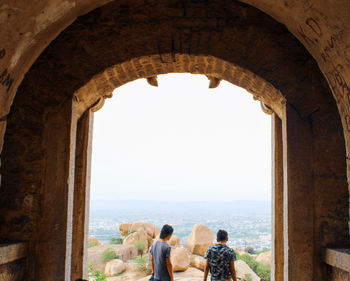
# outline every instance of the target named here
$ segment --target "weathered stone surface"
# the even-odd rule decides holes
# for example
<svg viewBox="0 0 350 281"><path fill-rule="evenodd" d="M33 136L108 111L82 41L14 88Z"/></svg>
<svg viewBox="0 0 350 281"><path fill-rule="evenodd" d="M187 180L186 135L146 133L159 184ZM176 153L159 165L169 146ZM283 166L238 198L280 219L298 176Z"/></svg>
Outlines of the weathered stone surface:
<svg viewBox="0 0 350 281"><path fill-rule="evenodd" d="M272 252L270 251L268 251L260 254L256 257L256 261L266 266L271 266L272 258Z"/></svg>
<svg viewBox="0 0 350 281"><path fill-rule="evenodd" d="M139 228L143 228L150 237L152 239L156 237L159 233L160 232L159 228L152 224L147 222L134 222L132 223L122 223L119 225L119 229L122 236L126 236L128 234L133 231L137 231Z"/></svg>
<svg viewBox="0 0 350 281"><path fill-rule="evenodd" d="M350 273L350 249L330 249L330 248L325 250L324 257L324 261L328 264L332 266L342 270Z"/></svg>
<svg viewBox="0 0 350 281"><path fill-rule="evenodd" d="M21 259L23 260L18 260L10 263L4 264L0 264L0 280L3 281L13 280L14 281L26 280L25 273L25 260Z"/></svg>
<svg viewBox="0 0 350 281"><path fill-rule="evenodd" d="M64 190L63 184L53 190L59 207L53 208L49 201L53 180L47 183L46 171L53 171L52 178L62 179L56 169L49 169L55 161L46 161L50 155L58 155L52 146L43 145L43 136L50 125L47 119L49 112L59 112L65 102L73 97L78 102L79 114L115 88L133 80L173 72L199 73L226 80L245 88L274 109L281 118L280 104L283 97L310 126L312 131L312 161L308 166L313 176L312 182L306 186L313 188L311 231L305 228L312 238L313 252L311 257L296 259L302 265L288 271L305 272L305 263L311 264L314 280L331 279L329 268L321 262L321 252L327 245L348 246L348 193L346 171L346 160L350 163L345 150L350 151L350 109L348 101L350 70L349 3L343 0L331 1L294 1L244 0L249 6L236 1L187 1L185 6L182 1L114 1L98 9L92 10L106 4L106 0L38 1L28 4L28 1L20 0L0 6L0 92L1 139L7 125L2 154L0 201L0 223L7 226L0 229L1 241L28 241L30 258L26 264L28 280L36 280L41 265L54 257L66 256L44 254L41 233L50 232L54 227L45 226L42 215L51 217L54 223L59 216L60 237L71 233L70 213L64 214L67 194L58 192ZM62 250L70 248L69 238L55 244L54 238L47 243ZM57 263L52 261L46 270L54 273ZM308 198L309 194L301 189L301 197ZM67 267L60 265L60 272ZM66 150L72 148L67 143Z"/></svg>
<svg viewBox="0 0 350 281"><path fill-rule="evenodd" d="M137 250L131 245L102 245L94 247L88 249L88 263L93 263L93 270L97 269L102 271L102 273L105 269L105 262L104 264L101 260L102 253L107 249L110 248L114 250L115 250L121 261L126 262L131 259L133 258L131 257L137 256Z"/></svg>
<svg viewBox="0 0 350 281"><path fill-rule="evenodd" d="M203 279L203 273L202 271L192 267L191 266L188 270L181 272L174 272L174 279L177 281L202 281ZM147 276L143 278L138 280L139 281L148 281L150 278L150 276Z"/></svg>
<svg viewBox="0 0 350 281"><path fill-rule="evenodd" d="M204 259L204 257L197 255L191 254L190 257L190 265L194 267L203 271L205 267L206 263L206 259Z"/></svg>
<svg viewBox="0 0 350 281"><path fill-rule="evenodd" d="M245 262L241 260L237 260L236 262L235 260L235 268L237 277L238 277L243 280L247 280L247 275L251 277L252 279L252 281L260 281L260 279L254 272Z"/></svg>
<svg viewBox="0 0 350 281"><path fill-rule="evenodd" d="M284 281L284 233L283 229L284 225L284 201L283 197L284 181L283 147L282 138L282 122L280 117L278 117L276 113L273 113L271 119L272 135L273 133L272 142L272 208L274 211L272 214L272 239L271 276L271 280L277 280Z"/></svg>
<svg viewBox="0 0 350 281"><path fill-rule="evenodd" d="M140 227L136 232L132 232L127 235L124 239L123 241L123 245L130 245L134 246L136 242L142 242L144 245L144 252L146 253L148 250L148 237L146 232L143 227Z"/></svg>
<svg viewBox="0 0 350 281"><path fill-rule="evenodd" d="M20 243L4 244L0 244L0 265L5 264L19 260L24 258L27 257L28 251L28 247L26 243L22 242Z"/></svg>
<svg viewBox="0 0 350 281"><path fill-rule="evenodd" d="M189 254L187 250L183 247L172 247L171 254L171 260L173 267L173 271L185 271L189 268L190 262Z"/></svg>
<svg viewBox="0 0 350 281"><path fill-rule="evenodd" d="M173 234L171 238L168 242L168 244L172 246L179 246L181 243L181 238L178 236L174 235Z"/></svg>
<svg viewBox="0 0 350 281"><path fill-rule="evenodd" d="M331 280L334 281L350 281L350 273L348 271L344 271L335 267L334 267L330 270L332 270L331 276Z"/></svg>
<svg viewBox="0 0 350 281"><path fill-rule="evenodd" d="M125 271L126 270L126 266L122 260L118 259L114 259L106 263L105 269L105 273L108 277L112 277L117 275Z"/></svg>
<svg viewBox="0 0 350 281"><path fill-rule="evenodd" d="M173 235L172 235L169 241L166 242L171 246L179 246L181 243L181 238L179 236ZM159 239L159 235L156 235L158 236L154 239L151 238L151 240L149 244L150 245L152 245L154 241Z"/></svg>
<svg viewBox="0 0 350 281"><path fill-rule="evenodd" d="M204 225L200 224L196 224L193 228L191 233L187 241L188 246L191 253L203 256L207 250L209 246L213 244L214 236L213 232L211 229Z"/></svg>
<svg viewBox="0 0 350 281"><path fill-rule="evenodd" d="M130 223L121 223L119 226L120 233L122 236L126 236L131 230L130 229L132 224Z"/></svg>

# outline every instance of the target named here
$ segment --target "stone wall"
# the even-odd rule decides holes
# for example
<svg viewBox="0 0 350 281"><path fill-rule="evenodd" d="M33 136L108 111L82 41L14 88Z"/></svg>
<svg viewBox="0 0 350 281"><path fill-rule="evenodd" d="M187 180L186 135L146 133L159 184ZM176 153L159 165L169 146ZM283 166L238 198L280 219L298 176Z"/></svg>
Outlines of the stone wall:
<svg viewBox="0 0 350 281"><path fill-rule="evenodd" d="M350 272L346 272L340 269L336 268L332 268L331 270L332 272L330 281L350 281Z"/></svg>
<svg viewBox="0 0 350 281"><path fill-rule="evenodd" d="M46 160L57 152L44 141L57 122L49 122L67 109L64 105L73 103L77 105L79 116L102 97L109 96L114 88L136 79L172 72L188 72L198 74L209 74L220 79L225 79L247 89L281 115L280 109L285 101L312 130L311 166L313 179L307 187L313 190L312 213L315 217L311 227L314 234L315 260L315 278L329 274L321 263L318 255L322 247L348 243L348 198L344 133L347 141L350 106L346 100L348 93L347 79L350 79L347 42L348 38L344 31L348 16L341 11L337 18L339 22L332 25L333 18L324 23L326 13L333 14L335 7L340 7L342 1L334 1L329 9L317 3L311 6L290 1L277 1L275 5L269 5L267 1L259 1L259 7L284 23L305 45L301 44L286 27L258 9L235 1L157 1L123 0L113 2L87 13L91 9L100 5L103 1L43 1L30 7L17 0L17 7L0 6L0 28L0 38L7 38L0 47L0 89L5 94L0 97L0 134L7 127L2 155L2 183L0 191L0 224L0 240L5 241L23 240L29 241L28 280L35 280L36 268L50 253L38 249L45 229L45 217L58 215L57 210L46 207L51 185L46 176L53 168ZM59 225L60 232L64 233L66 225ZM319 65L326 75L327 81L319 70ZM305 47L314 55L318 62L311 57ZM16 91L16 95L10 111L8 110ZM66 207L63 194L60 202ZM15 22L17 17L21 17L22 21ZM75 22L70 23L79 15Z"/></svg>
<svg viewBox="0 0 350 281"><path fill-rule="evenodd" d="M25 271L25 260L19 260L17 261L2 265L0 265L0 281L19 281L26 280L25 277L26 276Z"/></svg>

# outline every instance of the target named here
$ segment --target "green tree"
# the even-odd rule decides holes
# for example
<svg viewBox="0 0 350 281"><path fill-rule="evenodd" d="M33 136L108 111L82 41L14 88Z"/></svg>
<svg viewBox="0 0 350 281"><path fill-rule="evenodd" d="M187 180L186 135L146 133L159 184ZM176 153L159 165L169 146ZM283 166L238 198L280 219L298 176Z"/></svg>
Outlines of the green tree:
<svg viewBox="0 0 350 281"><path fill-rule="evenodd" d="M107 277L106 274L103 273L99 270L97 270L93 272L93 276L95 281L107 281Z"/></svg>
<svg viewBox="0 0 350 281"><path fill-rule="evenodd" d="M139 255L141 255L141 258L143 253L143 252L145 248L145 244L141 241L138 241L134 243L134 247L136 248Z"/></svg>
<svg viewBox="0 0 350 281"><path fill-rule="evenodd" d="M94 263L90 262L89 264L88 262L88 274L92 274L93 273L93 269Z"/></svg>
<svg viewBox="0 0 350 281"><path fill-rule="evenodd" d="M89 263L88 266L88 272L89 276L93 277L94 279L94 281L107 281L107 276L99 270L97 270L93 271L93 267L94 265L93 263Z"/></svg>
<svg viewBox="0 0 350 281"><path fill-rule="evenodd" d="M110 244L122 244L123 243L123 239L122 238L118 238L112 237L110 240Z"/></svg>
<svg viewBox="0 0 350 281"><path fill-rule="evenodd" d="M253 257L248 254L244 254L239 257L239 259L240 259L247 263L247 264L261 279L261 281L270 281L270 279L271 271L269 266L265 266L257 262Z"/></svg>
<svg viewBox="0 0 350 281"><path fill-rule="evenodd" d="M151 269L148 267L147 266L148 257L146 256L142 257L133 257L132 259L133 261L136 265L136 270L139 272L145 273L147 275L151 274Z"/></svg>
<svg viewBox="0 0 350 281"><path fill-rule="evenodd" d="M116 254L115 250L114 250L110 248L106 249L102 254L101 257L101 261L103 262L107 262L114 259L118 259L120 257Z"/></svg>
<svg viewBox="0 0 350 281"><path fill-rule="evenodd" d="M245 248L245 252L249 253L250 254L254 254L255 252L253 248L254 247L249 246Z"/></svg>

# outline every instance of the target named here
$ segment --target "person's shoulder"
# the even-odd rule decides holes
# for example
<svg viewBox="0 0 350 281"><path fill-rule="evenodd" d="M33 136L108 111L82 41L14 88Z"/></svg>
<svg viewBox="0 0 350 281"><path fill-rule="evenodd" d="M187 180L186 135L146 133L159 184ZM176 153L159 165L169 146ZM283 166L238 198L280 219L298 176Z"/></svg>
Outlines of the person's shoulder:
<svg viewBox="0 0 350 281"><path fill-rule="evenodd" d="M235 253L234 249L230 248L229 246L225 245L225 247L223 249L228 252L233 253Z"/></svg>
<svg viewBox="0 0 350 281"><path fill-rule="evenodd" d="M210 245L207 250L208 252L213 251L217 251L217 244L212 244L214 245Z"/></svg>
<svg viewBox="0 0 350 281"><path fill-rule="evenodd" d="M159 242L161 243L161 247L167 249L171 248L171 246L166 242Z"/></svg>

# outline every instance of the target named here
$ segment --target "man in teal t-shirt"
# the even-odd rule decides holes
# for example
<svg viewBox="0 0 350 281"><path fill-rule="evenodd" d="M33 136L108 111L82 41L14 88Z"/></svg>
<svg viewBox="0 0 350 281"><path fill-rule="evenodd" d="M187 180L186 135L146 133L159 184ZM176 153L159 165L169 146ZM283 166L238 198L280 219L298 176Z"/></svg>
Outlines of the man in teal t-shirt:
<svg viewBox="0 0 350 281"><path fill-rule="evenodd" d="M167 242L171 237L173 232L173 228L167 224L162 227L159 239L152 244L150 251L150 258L152 269L152 278L149 280L160 281L174 281L171 261L170 256L171 258L171 247Z"/></svg>

